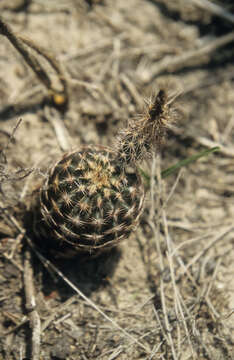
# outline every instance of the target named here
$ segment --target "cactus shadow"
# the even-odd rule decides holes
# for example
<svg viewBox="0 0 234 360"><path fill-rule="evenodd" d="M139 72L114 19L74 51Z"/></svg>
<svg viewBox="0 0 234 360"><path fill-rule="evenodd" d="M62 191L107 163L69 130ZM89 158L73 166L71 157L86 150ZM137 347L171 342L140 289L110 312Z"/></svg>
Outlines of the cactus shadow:
<svg viewBox="0 0 234 360"><path fill-rule="evenodd" d="M101 287L108 286L111 278L114 274L122 253L121 248L117 246L103 252L96 256L86 253L80 253L75 257L70 259L64 258L59 258L54 255L46 245L46 242L40 243L35 237L33 231L33 216L31 211L28 211L24 219L25 228L27 229L27 235L31 240L40 254L57 268L70 282L87 296L91 295L93 291L95 291ZM34 253L33 260L33 265L36 281L45 297L46 299L56 295L63 301L64 301L76 293L63 279L51 269L49 265L42 263Z"/></svg>
<svg viewBox="0 0 234 360"><path fill-rule="evenodd" d="M91 295L92 292L102 287L109 285L109 280L113 275L120 259L121 255L121 251L117 246L107 252L104 252L96 258L89 255L79 255L74 259L70 260L64 259L55 260L47 255L47 259L54 264L65 277L74 285L87 296ZM40 275L42 282L42 291L45 297L49 297L55 294L59 295L60 298L63 302L76 293L57 273L51 272L36 259L35 260L35 270L42 275Z"/></svg>

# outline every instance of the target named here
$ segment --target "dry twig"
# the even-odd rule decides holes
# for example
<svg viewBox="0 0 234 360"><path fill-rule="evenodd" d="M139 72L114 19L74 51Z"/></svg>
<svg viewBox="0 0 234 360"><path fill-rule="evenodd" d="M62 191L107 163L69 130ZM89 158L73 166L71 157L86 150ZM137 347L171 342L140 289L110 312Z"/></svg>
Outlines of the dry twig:
<svg viewBox="0 0 234 360"><path fill-rule="evenodd" d="M153 65L148 73L148 76L144 75L144 79L141 79L147 83L151 81L162 73L167 72L172 73L179 69L184 67L192 60L197 59L210 54L229 43L234 41L234 32L231 32L222 36L221 36L198 48L197 49L184 52L180 55L175 56L171 57L172 56L167 56L160 61Z"/></svg>
<svg viewBox="0 0 234 360"><path fill-rule="evenodd" d="M219 232L204 248L203 250L202 250L194 256L186 266L184 270L177 275L180 276L184 274L188 269L202 257L215 245L221 240L228 234L234 230L234 228L233 224L230 226L226 227Z"/></svg>
<svg viewBox="0 0 234 360"><path fill-rule="evenodd" d="M63 151L67 151L71 149L71 140L67 129L60 115L56 109L52 109L46 106L44 110L45 114L45 116L53 128L59 145L61 150Z"/></svg>
<svg viewBox="0 0 234 360"><path fill-rule="evenodd" d="M232 23L234 23L234 15L227 10L223 7L219 6L218 4L214 4L214 3L208 0L186 0L186 3L190 2L189 1L195 5L205 10L228 21Z"/></svg>
<svg viewBox="0 0 234 360"><path fill-rule="evenodd" d="M31 256L31 252L27 248L25 252L24 269L24 282L26 302L26 310L27 310L30 322L30 327L32 331L31 344L31 360L40 360L40 347L41 327L41 323L39 315L36 309L36 304L34 287L33 282L33 271L31 263L32 259Z"/></svg>

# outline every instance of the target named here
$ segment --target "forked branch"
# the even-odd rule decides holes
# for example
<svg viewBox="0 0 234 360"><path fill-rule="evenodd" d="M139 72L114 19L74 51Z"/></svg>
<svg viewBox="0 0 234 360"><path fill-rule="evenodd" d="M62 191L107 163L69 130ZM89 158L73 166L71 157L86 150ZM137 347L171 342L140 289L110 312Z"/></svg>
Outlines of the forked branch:
<svg viewBox="0 0 234 360"><path fill-rule="evenodd" d="M40 47L30 40L18 35L12 31L8 24L0 17L0 34L6 37L11 43L14 47L23 57L25 61L31 68L40 80L48 90L49 96L53 105L58 108L64 111L67 107L68 103L68 97L67 84L63 73L57 61L44 49ZM42 66L35 56L29 51L29 47L30 48L47 61L57 74L59 81L61 85L61 90L56 89L53 85L48 73Z"/></svg>

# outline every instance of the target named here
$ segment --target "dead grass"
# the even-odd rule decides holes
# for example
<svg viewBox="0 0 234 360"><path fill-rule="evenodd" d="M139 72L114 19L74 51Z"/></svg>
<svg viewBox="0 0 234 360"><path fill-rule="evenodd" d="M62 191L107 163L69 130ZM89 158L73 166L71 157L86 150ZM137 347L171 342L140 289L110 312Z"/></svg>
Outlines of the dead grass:
<svg viewBox="0 0 234 360"><path fill-rule="evenodd" d="M67 113L61 113L45 101L46 89L5 37L1 37L0 48L0 258L0 334L0 359L85 359L180 359L233 359L234 259L233 241L234 191L233 181L234 131L233 41L231 3L204 1L201 9L201 1L111 0L87 2L83 0L39 1L12 1L10 9L7 0L0 3L1 15L16 33L29 38L54 53L65 74L69 92L69 105ZM146 99L165 83L172 94L178 94L176 128L170 132L162 153L149 162L141 165L151 176L151 184L141 225L135 234L118 249L97 259L80 259L70 262L48 261L42 253L29 252L30 234L25 235L26 228L23 218L30 205L32 194L44 177L48 164L55 161L62 151L92 143L112 146L118 130L127 119L141 112ZM201 150L219 145L221 151L203 159L165 180L161 180L161 171L170 165ZM47 66L51 79L56 82L56 74Z"/></svg>

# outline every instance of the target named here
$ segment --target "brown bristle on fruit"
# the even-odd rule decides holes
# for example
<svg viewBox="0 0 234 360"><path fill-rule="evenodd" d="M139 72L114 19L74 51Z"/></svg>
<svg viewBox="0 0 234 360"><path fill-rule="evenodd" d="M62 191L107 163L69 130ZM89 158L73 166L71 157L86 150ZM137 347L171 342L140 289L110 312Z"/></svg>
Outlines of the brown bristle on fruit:
<svg viewBox="0 0 234 360"><path fill-rule="evenodd" d="M167 94L164 90L160 90L150 103L147 108L144 115L139 117L138 119L130 119L126 128L121 131L120 132L118 139L117 149L119 161L130 164L134 164L145 158L155 150L159 150L165 138L166 130L170 127L171 121L171 113L169 110Z"/></svg>

